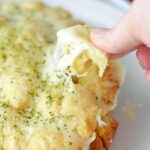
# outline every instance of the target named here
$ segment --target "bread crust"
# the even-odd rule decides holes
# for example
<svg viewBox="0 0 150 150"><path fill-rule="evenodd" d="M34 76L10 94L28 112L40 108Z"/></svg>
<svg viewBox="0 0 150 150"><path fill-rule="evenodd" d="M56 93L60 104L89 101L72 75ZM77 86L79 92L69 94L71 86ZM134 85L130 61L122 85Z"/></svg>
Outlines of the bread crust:
<svg viewBox="0 0 150 150"><path fill-rule="evenodd" d="M118 125L118 123L115 119L110 116L110 114L105 115L107 116L102 117L102 119L106 124L106 126L101 127L97 127L96 136L96 137L95 141L91 144L90 149L91 150L109 150L111 143L112 143L115 136Z"/></svg>

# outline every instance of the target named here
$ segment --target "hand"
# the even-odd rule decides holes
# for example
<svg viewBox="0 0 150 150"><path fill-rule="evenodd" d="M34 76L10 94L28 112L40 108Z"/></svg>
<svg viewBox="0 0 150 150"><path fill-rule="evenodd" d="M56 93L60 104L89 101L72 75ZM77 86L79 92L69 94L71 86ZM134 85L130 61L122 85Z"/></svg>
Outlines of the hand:
<svg viewBox="0 0 150 150"><path fill-rule="evenodd" d="M136 49L137 49L137 57L140 63L146 71L145 76L146 80L150 83L150 48L147 47L150 47L150 1L148 0L135 0L130 10L115 28L107 30L105 29L94 29L91 33L91 39L96 46L110 53L110 59L115 59L123 56L131 52Z"/></svg>

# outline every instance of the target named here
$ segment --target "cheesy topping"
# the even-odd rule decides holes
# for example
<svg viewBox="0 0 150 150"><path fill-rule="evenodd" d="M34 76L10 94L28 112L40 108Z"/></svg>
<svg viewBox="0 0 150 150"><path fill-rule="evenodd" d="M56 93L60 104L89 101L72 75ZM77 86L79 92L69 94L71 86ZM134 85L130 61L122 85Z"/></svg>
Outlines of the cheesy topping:
<svg viewBox="0 0 150 150"><path fill-rule="evenodd" d="M72 71L72 66L67 66L62 73L61 69L56 69L54 77L50 70L54 68L49 68L49 63L52 58L52 55L56 47L56 32L61 29L77 24L68 12L59 8L50 8L39 3L7 4L0 4L0 150L61 150L84 150L82 149L88 150L90 143L94 140L97 123L97 117L104 114L113 109L116 102L116 94L120 86L119 69L120 65L115 62L110 63L104 72L104 74L100 79L99 74L99 68L95 63L90 63L86 69L87 73L86 76L77 76Z"/></svg>
<svg viewBox="0 0 150 150"><path fill-rule="evenodd" d="M54 50L53 62L59 70L67 67L70 66L75 72L77 76L87 73L88 68L91 64L95 64L98 68L99 76L102 77L105 70L108 64L108 60L107 53L102 51L95 46L90 40L90 36L91 28L87 26L79 25L78 25L65 29L62 30L57 33L57 44L55 52Z"/></svg>

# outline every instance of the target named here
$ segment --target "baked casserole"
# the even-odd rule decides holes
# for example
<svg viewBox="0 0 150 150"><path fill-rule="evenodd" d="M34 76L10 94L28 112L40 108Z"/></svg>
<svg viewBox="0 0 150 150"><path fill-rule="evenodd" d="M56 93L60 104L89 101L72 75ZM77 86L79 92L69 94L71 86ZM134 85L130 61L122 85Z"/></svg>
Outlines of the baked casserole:
<svg viewBox="0 0 150 150"><path fill-rule="evenodd" d="M11 3L0 4L0 150L104 150L108 150L113 139L118 125L117 121L110 116L112 110L115 109L118 92L121 86L123 74L122 65L115 61L109 62L107 54L99 50L88 40L83 39L88 39L89 27L80 25L80 22L74 20L68 12L60 8L52 8L40 3L23 3L19 4ZM71 41L68 46L67 43L72 36L76 42L84 40L82 45L78 45L83 51L75 56L73 62L69 62L65 67L65 60L59 62L59 67L51 67L51 63L56 49L57 41L56 33L62 29L59 33L57 38L61 40L69 38L60 45L58 53L63 51L68 60L70 57ZM77 32L77 37L74 33L70 35L71 31ZM82 46L84 44L89 47L83 49ZM74 25L78 25L68 29L64 29ZM90 51L91 48L96 51Z"/></svg>

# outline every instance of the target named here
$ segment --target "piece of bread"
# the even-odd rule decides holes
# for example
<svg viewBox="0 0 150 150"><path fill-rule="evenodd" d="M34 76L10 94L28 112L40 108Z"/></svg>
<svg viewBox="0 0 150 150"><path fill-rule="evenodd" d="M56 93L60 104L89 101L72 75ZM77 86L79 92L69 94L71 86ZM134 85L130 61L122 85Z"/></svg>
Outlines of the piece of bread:
<svg viewBox="0 0 150 150"><path fill-rule="evenodd" d="M74 70L76 74L75 84L79 84L93 91L97 97L98 105L101 110L101 115L102 117L98 119L98 123L96 131L97 134L95 139L90 148L92 150L108 150L113 140L118 124L116 120L110 117L109 113L116 107L118 94L121 87L125 72L123 66L117 61L109 61L107 53L95 47L95 46L90 40L90 35L91 27L81 25L77 25L60 31L57 34L58 41L54 55L57 59L58 68L64 68L70 66L72 70ZM103 121L106 125L102 126L101 121Z"/></svg>
<svg viewBox="0 0 150 150"><path fill-rule="evenodd" d="M54 55L55 56L57 61L58 61L58 68L65 68L71 65L71 66L77 74L82 74L85 72L86 66L91 60L98 68L99 76L102 77L105 70L108 65L108 54L105 52L99 49L91 42L90 37L90 33L92 28L88 26L82 25L75 25L75 26L61 30L57 33L57 44L56 49Z"/></svg>
<svg viewBox="0 0 150 150"><path fill-rule="evenodd" d="M61 69L62 70L68 67L69 67L74 71L75 75L78 79L79 84L81 84L85 86L94 92L101 100L99 104L99 105L102 110L102 114L104 115L113 110L117 104L117 99L119 90L121 87L124 78L125 70L122 64L121 64L117 61L110 61L108 60L108 56L109 54L102 50L97 48L90 40L90 32L92 29L91 27L83 25L75 25L75 26L60 30L57 34L57 45L55 51L54 50L53 60L55 60L55 68Z"/></svg>

